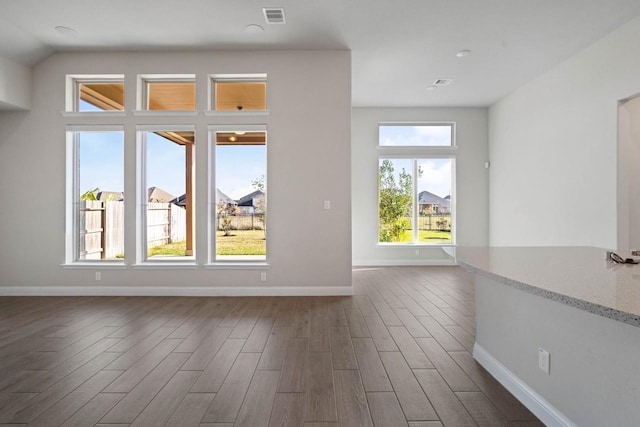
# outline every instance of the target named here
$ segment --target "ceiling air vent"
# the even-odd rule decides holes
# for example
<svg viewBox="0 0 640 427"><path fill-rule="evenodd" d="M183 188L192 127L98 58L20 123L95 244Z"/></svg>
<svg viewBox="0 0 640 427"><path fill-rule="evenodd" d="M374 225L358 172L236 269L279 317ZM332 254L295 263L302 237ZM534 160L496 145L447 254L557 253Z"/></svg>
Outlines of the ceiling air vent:
<svg viewBox="0 0 640 427"><path fill-rule="evenodd" d="M448 85L452 83L452 79L436 79L433 84L433 85L437 86L441 86Z"/></svg>
<svg viewBox="0 0 640 427"><path fill-rule="evenodd" d="M263 12L265 17L266 23L271 24L282 24L286 23L285 18L284 12L284 8L263 8Z"/></svg>

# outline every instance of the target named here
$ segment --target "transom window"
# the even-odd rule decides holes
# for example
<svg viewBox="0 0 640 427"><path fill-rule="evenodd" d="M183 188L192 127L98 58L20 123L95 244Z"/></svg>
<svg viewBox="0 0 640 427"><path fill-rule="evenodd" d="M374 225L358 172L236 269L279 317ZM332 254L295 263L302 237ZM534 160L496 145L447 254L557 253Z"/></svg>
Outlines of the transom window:
<svg viewBox="0 0 640 427"><path fill-rule="evenodd" d="M107 76L68 76L68 89L71 93L67 100L67 111L86 112L124 111L124 76L120 75L111 75Z"/></svg>
<svg viewBox="0 0 640 427"><path fill-rule="evenodd" d="M211 109L218 111L261 111L266 110L266 75L262 74L255 74L251 75L211 75L211 86L212 94Z"/></svg>
<svg viewBox="0 0 640 427"><path fill-rule="evenodd" d="M196 87L194 75L158 76L150 75L148 76L140 76L141 104L139 110L160 111L196 111Z"/></svg>
<svg viewBox="0 0 640 427"><path fill-rule="evenodd" d="M379 127L379 146L388 147L450 147L454 146L454 127L453 123L435 123L433 124L381 124Z"/></svg>

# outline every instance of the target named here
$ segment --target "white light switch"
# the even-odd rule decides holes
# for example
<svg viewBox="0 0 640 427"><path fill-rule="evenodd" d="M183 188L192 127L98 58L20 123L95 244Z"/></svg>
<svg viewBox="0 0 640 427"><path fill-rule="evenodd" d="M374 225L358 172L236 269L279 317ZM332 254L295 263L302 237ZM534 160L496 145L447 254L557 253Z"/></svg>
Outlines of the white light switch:
<svg viewBox="0 0 640 427"><path fill-rule="evenodd" d="M325 200L324 203L324 209L327 210L331 209L331 201L329 200Z"/></svg>

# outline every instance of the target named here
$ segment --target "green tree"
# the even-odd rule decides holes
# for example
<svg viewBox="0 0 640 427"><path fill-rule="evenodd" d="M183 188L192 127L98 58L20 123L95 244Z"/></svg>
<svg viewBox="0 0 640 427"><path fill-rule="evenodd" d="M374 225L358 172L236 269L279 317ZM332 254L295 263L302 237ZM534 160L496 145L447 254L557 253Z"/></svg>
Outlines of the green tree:
<svg viewBox="0 0 640 427"><path fill-rule="evenodd" d="M386 159L382 161L379 170L379 242L399 242L405 240L405 231L411 228L411 224L408 218L411 214L412 194L412 188L413 184L411 174L407 172L403 169L398 175L397 183L392 160Z"/></svg>
<svg viewBox="0 0 640 427"><path fill-rule="evenodd" d="M95 201L97 200L96 195L100 190L98 186L96 188L92 190L88 190L81 195L80 198L81 201Z"/></svg>
<svg viewBox="0 0 640 427"><path fill-rule="evenodd" d="M258 201L257 206L253 206L261 213L257 217L258 221L262 223L263 230L265 239L266 239L266 203L265 199L266 195L265 190L265 175L262 175L258 178L254 179L251 183L256 190L261 191L264 195Z"/></svg>

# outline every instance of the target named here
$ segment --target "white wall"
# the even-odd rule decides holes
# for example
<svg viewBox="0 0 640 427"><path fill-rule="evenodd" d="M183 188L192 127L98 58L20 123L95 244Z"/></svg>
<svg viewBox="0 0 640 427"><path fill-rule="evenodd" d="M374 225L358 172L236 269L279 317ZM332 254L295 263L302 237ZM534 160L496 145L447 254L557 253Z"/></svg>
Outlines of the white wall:
<svg viewBox="0 0 640 427"><path fill-rule="evenodd" d="M597 315L522 291L478 274L476 278L476 344L495 358L513 377L504 375L499 366L481 362L491 373L499 378L519 398L547 425L568 425L554 421L554 408L578 426L637 426L640 419L640 388L640 373L638 361L640 350L640 328ZM550 375L538 369L538 350L540 346L550 353ZM541 402L525 392L530 388L547 402Z"/></svg>
<svg viewBox="0 0 640 427"><path fill-rule="evenodd" d="M629 250L640 249L640 169L637 165L640 165L640 96L621 102L619 110L618 177L618 248L625 251Z"/></svg>
<svg viewBox="0 0 640 427"><path fill-rule="evenodd" d="M29 68L8 59L0 57L0 111L5 110L26 110L30 108L31 94L31 72Z"/></svg>
<svg viewBox="0 0 640 427"><path fill-rule="evenodd" d="M413 265L450 263L450 258L438 247L426 248L421 246L416 256L415 248L378 246L377 197L378 169L378 123L394 121L455 122L458 149L456 155L456 236L458 245L469 246L482 246L488 244L488 171L483 164L488 160L487 127L487 108L354 108L352 112L352 203L353 265Z"/></svg>
<svg viewBox="0 0 640 427"><path fill-rule="evenodd" d="M55 54L33 69L33 91L36 95L30 113L0 113L0 201L0 287L99 285L106 287L235 287L296 287L300 293L315 286L351 288L351 212L350 169L351 85L350 51L248 51L244 52L81 53ZM103 271L100 283L94 280L94 270L63 269L65 230L65 125L70 119L63 116L66 74L125 74L127 110L135 105L134 81L139 73L196 73L197 86L206 86L209 73L257 73L268 73L268 116L246 119L249 124L266 124L268 128L268 179L269 213L267 246L270 265L267 282L259 282L260 272L255 270L208 270L201 266L206 263L207 189L207 153L206 134L208 124L224 124L225 117L208 117L201 113L196 117L182 117L179 123L196 125L196 150L196 252L199 268L178 270L134 269L129 265L126 269ZM125 120L125 193L130 201L135 200L135 133L131 130L134 118L130 113L124 118L113 118L113 123ZM129 215L125 224L127 264L134 263L135 207L130 202L126 208ZM206 109L206 99L197 98L198 110ZM148 124L163 123L161 118L147 117ZM331 210L323 210L323 200L331 200Z"/></svg>
<svg viewBox="0 0 640 427"><path fill-rule="evenodd" d="M617 246L617 123L618 101L640 92L640 57L637 53L640 42L640 17L632 21L508 96L489 109L489 138L491 164L490 181L490 244L496 246L543 245L586 245L613 248Z"/></svg>

